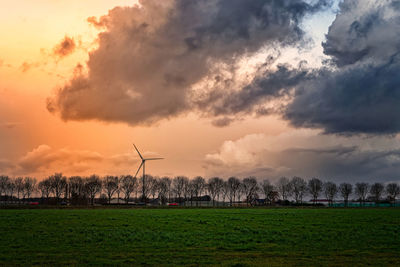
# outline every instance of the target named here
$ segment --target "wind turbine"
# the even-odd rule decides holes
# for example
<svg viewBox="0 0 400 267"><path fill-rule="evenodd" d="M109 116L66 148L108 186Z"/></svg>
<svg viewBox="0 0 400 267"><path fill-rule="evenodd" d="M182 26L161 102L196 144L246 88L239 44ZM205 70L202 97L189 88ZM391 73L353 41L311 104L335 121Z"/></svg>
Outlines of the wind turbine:
<svg viewBox="0 0 400 267"><path fill-rule="evenodd" d="M145 203L146 198L145 200L145 164L147 160L161 160L165 158L143 158L143 157L139 151L135 144L133 144L133 145L141 159L142 162L141 163L135 175L135 177L136 177L142 167L143 167L142 187L142 198Z"/></svg>

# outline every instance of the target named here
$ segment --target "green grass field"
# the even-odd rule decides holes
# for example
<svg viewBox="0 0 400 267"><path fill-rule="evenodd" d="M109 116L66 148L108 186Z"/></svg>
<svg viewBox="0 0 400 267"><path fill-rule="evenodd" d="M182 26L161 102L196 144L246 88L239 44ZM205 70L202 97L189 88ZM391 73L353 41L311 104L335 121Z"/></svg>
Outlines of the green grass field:
<svg viewBox="0 0 400 267"><path fill-rule="evenodd" d="M337 266L373 265L378 266L400 266L400 209L259 209L66 209L0 210L0 265L109 265L199 265L252 266L256 265Z"/></svg>

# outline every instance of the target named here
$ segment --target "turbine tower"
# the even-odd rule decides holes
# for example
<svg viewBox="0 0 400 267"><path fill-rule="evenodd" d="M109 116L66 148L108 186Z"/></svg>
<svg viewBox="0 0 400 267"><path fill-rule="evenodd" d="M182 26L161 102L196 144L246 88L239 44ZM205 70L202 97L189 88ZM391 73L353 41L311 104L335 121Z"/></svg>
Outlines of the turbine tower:
<svg viewBox="0 0 400 267"><path fill-rule="evenodd" d="M135 177L136 177L142 167L143 167L142 187L142 199L144 203L146 201L145 190L145 164L147 160L161 160L165 158L144 158L139 151L135 144L133 144L133 145L141 159L141 163L135 175Z"/></svg>

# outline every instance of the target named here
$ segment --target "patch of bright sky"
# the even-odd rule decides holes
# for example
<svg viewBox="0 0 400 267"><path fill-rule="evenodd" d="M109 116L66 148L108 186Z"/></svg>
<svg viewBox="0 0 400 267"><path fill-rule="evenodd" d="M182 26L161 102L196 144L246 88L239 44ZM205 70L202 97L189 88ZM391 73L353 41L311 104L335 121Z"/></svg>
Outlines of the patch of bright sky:
<svg viewBox="0 0 400 267"><path fill-rule="evenodd" d="M281 50L281 57L276 62L276 64L285 63L289 63L295 66L302 61L307 61L307 66L312 68L316 68L321 66L324 59L328 58L323 52L322 44L325 40L325 36L328 32L330 26L334 20L337 12L340 1L336 0L331 7L323 11L310 16L306 17L302 25L302 29L306 32L305 38L311 40L304 46L299 48L297 47L292 47Z"/></svg>

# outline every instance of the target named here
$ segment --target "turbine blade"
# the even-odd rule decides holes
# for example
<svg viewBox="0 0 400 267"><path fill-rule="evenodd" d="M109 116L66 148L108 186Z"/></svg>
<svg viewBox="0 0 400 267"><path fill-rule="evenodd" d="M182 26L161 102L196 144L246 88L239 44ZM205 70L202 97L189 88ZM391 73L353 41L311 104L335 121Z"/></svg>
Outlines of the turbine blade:
<svg viewBox="0 0 400 267"><path fill-rule="evenodd" d="M146 160L161 160L165 158L145 158L147 159L143 159Z"/></svg>
<svg viewBox="0 0 400 267"><path fill-rule="evenodd" d="M141 159L143 160L143 158L137 147L136 147L134 143L133 145L135 148Z"/></svg>
<svg viewBox="0 0 400 267"><path fill-rule="evenodd" d="M137 173L138 174L140 170L143 165L143 160L139 167L134 177L137 177Z"/></svg>

